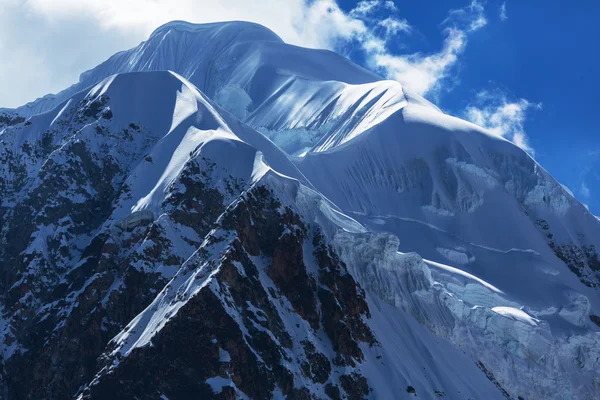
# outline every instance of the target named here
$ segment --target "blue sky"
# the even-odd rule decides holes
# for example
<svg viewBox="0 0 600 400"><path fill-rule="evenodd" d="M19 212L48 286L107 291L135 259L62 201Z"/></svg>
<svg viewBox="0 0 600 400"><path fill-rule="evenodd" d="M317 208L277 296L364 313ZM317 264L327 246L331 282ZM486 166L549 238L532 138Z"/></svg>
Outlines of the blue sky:
<svg viewBox="0 0 600 400"><path fill-rule="evenodd" d="M160 25L173 19L184 19L193 22L210 22L226 20L247 20L263 24L277 33L287 42L308 47L334 49L390 79L397 79L407 88L430 99L448 113L468 119L528 150L551 174L567 187L596 214L600 216L600 133L595 120L600 81L596 70L600 60L599 29L600 2L585 0L573 5L559 0L430 0L408 1L368 0L359 2L346 0L263 0L252 2L244 0L102 0L3 0L0 9L0 59L11 61L0 63L0 107L15 107L50 92L60 91L77 80L80 73L96 65L117 51L135 46Z"/></svg>

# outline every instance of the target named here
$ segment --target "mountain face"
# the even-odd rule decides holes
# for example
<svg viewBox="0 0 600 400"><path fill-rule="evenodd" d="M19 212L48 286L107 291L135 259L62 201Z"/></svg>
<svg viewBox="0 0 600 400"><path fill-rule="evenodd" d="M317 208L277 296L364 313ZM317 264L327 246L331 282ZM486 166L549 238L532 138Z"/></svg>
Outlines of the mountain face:
<svg viewBox="0 0 600 400"><path fill-rule="evenodd" d="M158 28L145 43L116 55L81 76L80 82L55 95L48 95L15 110L0 110L0 327L2 358L0 397L10 399L182 399L193 398L388 399L394 398L459 399L593 399L600 396L600 221L521 149L467 122L446 115L429 102L331 52L293 47L262 26L241 22L198 25L175 21Z"/></svg>

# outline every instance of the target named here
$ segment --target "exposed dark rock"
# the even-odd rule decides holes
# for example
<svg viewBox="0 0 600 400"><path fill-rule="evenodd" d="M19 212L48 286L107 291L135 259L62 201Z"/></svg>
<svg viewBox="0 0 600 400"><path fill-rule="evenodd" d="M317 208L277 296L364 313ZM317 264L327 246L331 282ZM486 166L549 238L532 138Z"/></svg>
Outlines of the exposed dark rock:
<svg viewBox="0 0 600 400"><path fill-rule="evenodd" d="M590 287L600 287L600 261L599 256L594 245L578 245L574 244L554 245L552 242L550 246L558 257L562 260L573 273L577 275L582 283Z"/></svg>
<svg viewBox="0 0 600 400"><path fill-rule="evenodd" d="M331 364L325 355L319 353L311 343L307 341L303 341L302 344L303 345L307 361L302 363L301 365L304 375L319 383L325 383L329 378L331 371Z"/></svg>
<svg viewBox="0 0 600 400"><path fill-rule="evenodd" d="M98 114L108 101L109 100L108 96L102 95L87 104L83 110L83 115L89 118L94 118L94 119L98 118Z"/></svg>
<svg viewBox="0 0 600 400"><path fill-rule="evenodd" d="M341 385L347 395L349 400L360 400L365 399L371 390L369 386L365 377L355 372L348 375L344 375L340 377Z"/></svg>
<svg viewBox="0 0 600 400"><path fill-rule="evenodd" d="M225 227L235 233L219 260L218 271L213 277L214 283L191 298L185 304L152 339L152 346L134 349L126 358L119 358L119 367L110 369L114 358L107 352L100 358L110 372L99 374L85 393L85 398L102 398L109 393L119 393L125 398L134 395L151 397L161 393L170 398L188 398L193 393L201 393L207 398L230 396L237 390L252 398L268 398L276 386L290 399L313 399L309 389L294 386L294 374L283 364L298 361L302 373L318 385L322 385L332 399L341 398L341 391L329 382L332 375L332 360L322 353L309 341L295 342L286 329L283 311L286 298L295 310L316 331L310 334L314 342L318 342L316 330L320 330L319 315L328 313L325 307L320 313L315 302L308 309L301 303L294 304L291 299L298 289L288 287L291 281L304 288L304 295L316 298L319 284L328 291L352 289L354 295L332 294L336 307L336 314L323 320L341 319L344 324L344 339L327 329L337 354L331 357L349 361L363 359L357 342L364 341L375 342L370 331L361 324L368 312L362 291L326 245L321 234L317 232L315 242L322 244L327 253L319 255L329 271L319 272L324 278L312 277L303 259L303 247L309 233L300 216L281 206L268 189L259 185L246 193L242 199L221 218L221 228ZM350 399L362 399L371 391L365 378L356 371L340 375L339 384ZM204 382L215 376L230 379L235 388L215 395ZM198 251L192 260L187 262L187 271L202 268L211 252ZM302 349L304 361L294 360L289 356L294 348ZM277 289L284 297L272 292L264 283L268 275ZM227 363L219 362L219 347L231 356ZM210 235L205 240L207 246L224 240ZM256 265L255 259L263 260L264 265ZM311 325L310 318L317 318L315 326ZM167 362L169 374L163 373ZM348 371L346 366L339 371Z"/></svg>
<svg viewBox="0 0 600 400"><path fill-rule="evenodd" d="M19 115L13 114L0 113L0 128L5 127L16 125L17 125L25 121L25 118Z"/></svg>
<svg viewBox="0 0 600 400"><path fill-rule="evenodd" d="M274 248L271 267L268 269L269 276L288 299L294 307L298 314L308 321L313 329L319 329L319 315L317 311L317 303L315 295L316 283L313 277L309 276L304 265L303 256L302 236L294 233L282 234Z"/></svg>
<svg viewBox="0 0 600 400"><path fill-rule="evenodd" d="M338 387L331 384L327 384L325 388L325 393L333 400L340 400L342 399L340 390Z"/></svg>
<svg viewBox="0 0 600 400"><path fill-rule="evenodd" d="M112 119L113 115L112 110L109 108L108 108L104 110L102 114L102 118L105 119L109 120Z"/></svg>
<svg viewBox="0 0 600 400"><path fill-rule="evenodd" d="M600 256L594 244L585 244L585 239L583 235L579 235L579 243L568 243L558 244L553 240L554 235L548 231L552 229L545 219L537 219L536 224L545 234L549 247L553 250L557 257L562 260L565 264L580 280L584 284L589 287L600 287Z"/></svg>
<svg viewBox="0 0 600 400"><path fill-rule="evenodd" d="M322 315L322 322L325 330L332 340L334 347L339 356L334 362L341 364L354 365L354 360L363 361L363 355L357 342L367 342L373 345L376 341L367 325L363 321L363 316L369 319L370 315L363 290L356 284L344 265L330 247L325 244L321 234L318 230L313 237L314 254L319 266L319 280L323 285L318 291L318 296L323 310Z"/></svg>
<svg viewBox="0 0 600 400"><path fill-rule="evenodd" d="M215 168L215 164L205 159L199 160L195 159L187 163L180 175L179 181L185 190L181 191L173 190L167 198L167 203L172 209L171 213L174 220L179 223L193 228L201 237L207 234L210 229L212 224L221 214L225 210L224 199L224 195L217 189L212 186L210 175Z"/></svg>
<svg viewBox="0 0 600 400"><path fill-rule="evenodd" d="M485 374L489 381L493 383L498 389L505 398L510 399L512 399L510 395L502 386L496 379L494 375L481 361L477 361L476 364L479 369Z"/></svg>

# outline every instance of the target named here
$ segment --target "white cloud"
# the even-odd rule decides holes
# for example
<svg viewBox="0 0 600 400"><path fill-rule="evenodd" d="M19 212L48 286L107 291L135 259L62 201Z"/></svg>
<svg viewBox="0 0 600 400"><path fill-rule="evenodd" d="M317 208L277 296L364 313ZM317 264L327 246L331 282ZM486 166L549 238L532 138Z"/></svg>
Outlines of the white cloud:
<svg viewBox="0 0 600 400"><path fill-rule="evenodd" d="M363 44L363 49L372 52L386 52L385 43L401 32L408 34L412 32L412 27L406 19L399 18L394 14L398 14L398 9L392 1L370 0L358 2L355 8L348 13L349 17L363 24L367 29L360 31L356 31L357 35L355 37L359 44Z"/></svg>
<svg viewBox="0 0 600 400"><path fill-rule="evenodd" d="M400 32L410 33L412 29L411 25L410 25L406 19L399 19L392 17L387 17L387 18L379 22L378 25L384 28L386 32L386 37L398 34Z"/></svg>
<svg viewBox="0 0 600 400"><path fill-rule="evenodd" d="M146 38L155 28L168 21L179 19L197 23L230 20L247 20L265 25L289 43L307 47L335 49L349 43L356 44L365 51L369 65L391 79L396 79L417 94L426 95L440 90L452 67L457 64L459 55L464 51L469 34L486 24L481 3L474 1L462 9L450 11L448 19L443 22L444 41L440 51L432 54L417 53L398 55L390 53L386 44L400 33L409 34L413 27L398 15L398 10L392 1L369 0L359 2L354 10L345 13L334 0L263 0L256 2L241 0L137 0L2 0L0 11L0 89L0 106L18 106L46 93L58 91L77 81L80 73L98 64L117 51L133 47ZM385 19L377 18L383 10Z"/></svg>
<svg viewBox="0 0 600 400"><path fill-rule="evenodd" d="M499 10L499 17L501 21L504 21L508 19L508 17L506 7L506 2L503 2L500 7Z"/></svg>
<svg viewBox="0 0 600 400"><path fill-rule="evenodd" d="M600 175L598 172L600 169L600 150L596 149L597 150L590 150L581 154L581 158L577 166L578 174L577 180L579 185L578 194L581 201L588 202L592 202L597 199L593 198L594 194L592 189L596 188L600 183Z"/></svg>
<svg viewBox="0 0 600 400"><path fill-rule="evenodd" d="M585 181L581 183L580 192L582 196L584 201L588 201L590 199L591 193L589 187L588 187L586 182Z"/></svg>
<svg viewBox="0 0 600 400"><path fill-rule="evenodd" d="M84 14L68 23L63 23L59 20L50 20L30 8L28 3L22 0L13 0L0 6L0 82L0 106L16 106L52 91L63 89L76 81L80 73L87 68L99 63L109 55L120 49L130 41L125 34L117 31L97 29L97 18ZM140 41L134 39L132 44Z"/></svg>
<svg viewBox="0 0 600 400"><path fill-rule="evenodd" d="M464 32L456 30L448 30L446 39L443 48L440 52L429 55L423 55L419 53L404 55L400 56L384 52L377 53L372 55L372 63L377 67L384 70L385 75L402 83L406 88L419 95L425 95L433 90L438 88L441 81L445 78L448 71L457 61L459 53L463 51L466 40Z"/></svg>
<svg viewBox="0 0 600 400"><path fill-rule="evenodd" d="M397 7L393 1L385 1L385 6L388 10L393 11L398 11Z"/></svg>
<svg viewBox="0 0 600 400"><path fill-rule="evenodd" d="M350 16L361 17L366 16L373 13L378 6L381 5L381 2L377 0L367 0L358 2L355 8L350 11Z"/></svg>
<svg viewBox="0 0 600 400"><path fill-rule="evenodd" d="M401 32L410 33L412 28L406 19L397 18L394 14L398 14L398 9L392 1L370 0L365 0L357 3L355 8L348 13L349 17L367 24L372 28L379 26L385 30L384 40L388 40L393 36ZM359 41L365 41L369 40L369 36L375 36L376 33L364 31L362 37L358 37ZM385 18L380 18L385 15Z"/></svg>
<svg viewBox="0 0 600 400"><path fill-rule="evenodd" d="M466 7L460 9L450 10L448 18L441 24L445 27L443 31L445 36L442 48L439 52L428 54L417 53L397 55L386 51L377 50L377 47L369 53L369 61L372 67L381 71L384 75L401 83L409 90L420 95L435 95L439 93L452 68L456 66L459 57L465 50L469 35L487 24L483 6L480 2L474 0Z"/></svg>
<svg viewBox="0 0 600 400"><path fill-rule="evenodd" d="M398 10L396 6L393 1L369 0L364 0L358 2L354 9L350 10L350 16L361 17L367 16L372 14L379 9L384 9L388 11L397 12Z"/></svg>
<svg viewBox="0 0 600 400"><path fill-rule="evenodd" d="M481 28L487 24L487 20L485 16L483 2L480 0L472 0L470 4L462 8L451 10L448 17L444 22L449 24L462 26L462 29L468 32L473 32Z"/></svg>
<svg viewBox="0 0 600 400"><path fill-rule="evenodd" d="M474 123L486 129L494 135L508 139L518 146L532 154L535 154L533 149L529 145L527 136L525 132L524 126L528 111L532 109L542 110L542 103L533 103L525 99L509 100L506 94L498 90L493 92L487 91L482 91L477 94L474 104L468 106L465 111L465 118Z"/></svg>

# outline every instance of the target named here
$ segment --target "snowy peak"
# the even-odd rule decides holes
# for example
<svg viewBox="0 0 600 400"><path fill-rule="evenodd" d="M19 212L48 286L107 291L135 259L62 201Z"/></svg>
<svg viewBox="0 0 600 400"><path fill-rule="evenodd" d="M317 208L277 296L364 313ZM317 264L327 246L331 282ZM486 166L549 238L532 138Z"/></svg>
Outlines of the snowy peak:
<svg viewBox="0 0 600 400"><path fill-rule="evenodd" d="M334 80L352 83L364 83L382 79L374 74L350 62L345 58L333 52L301 48L283 43L279 37L266 28L256 24L238 21L208 24L194 24L176 21L158 28L149 39L133 49L117 53L95 68L82 74L78 83L55 95L49 95L17 109L20 115L29 116L49 110L76 93L112 75L121 73L166 70L172 70L189 80L211 98L216 98L219 92L242 89L251 102L248 106L252 109L257 107L282 85L288 77L294 76L317 81Z"/></svg>
<svg viewBox="0 0 600 400"><path fill-rule="evenodd" d="M269 29L259 24L245 21L236 21L212 23L196 24L185 21L178 20L169 22L157 28L149 37L148 42L157 37L162 41L168 34L188 33L194 35L198 35L207 40L216 40L222 43L250 41L255 42L264 41L283 42L282 39Z"/></svg>
<svg viewBox="0 0 600 400"><path fill-rule="evenodd" d="M189 398L317 398L346 399L395 398L404 393L421 398L587 398L598 397L597 372L600 367L600 223L522 149L468 122L446 115L429 102L331 52L289 46L265 27L241 21L199 25L176 21L160 27L140 46L117 54L81 76L80 82L60 93L0 114L0 317L2 389L12 398Z"/></svg>

